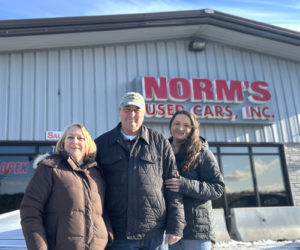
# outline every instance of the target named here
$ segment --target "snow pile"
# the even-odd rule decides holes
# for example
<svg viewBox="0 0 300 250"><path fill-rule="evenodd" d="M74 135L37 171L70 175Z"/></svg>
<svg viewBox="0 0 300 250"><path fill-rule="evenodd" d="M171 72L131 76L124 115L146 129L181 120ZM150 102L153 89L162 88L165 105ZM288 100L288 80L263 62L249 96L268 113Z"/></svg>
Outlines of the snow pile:
<svg viewBox="0 0 300 250"><path fill-rule="evenodd" d="M263 240L252 242L245 242L230 240L232 241L226 242L219 242L215 244L213 249L216 250L242 250L240 249L255 250L259 249L280 250L278 249L300 250L300 240L292 241L281 241Z"/></svg>

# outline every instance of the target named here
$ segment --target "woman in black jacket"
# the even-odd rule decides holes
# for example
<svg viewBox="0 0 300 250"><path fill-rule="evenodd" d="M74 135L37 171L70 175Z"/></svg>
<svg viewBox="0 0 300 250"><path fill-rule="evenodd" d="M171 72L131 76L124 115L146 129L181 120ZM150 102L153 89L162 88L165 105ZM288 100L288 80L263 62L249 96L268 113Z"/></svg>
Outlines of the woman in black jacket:
<svg viewBox="0 0 300 250"><path fill-rule="evenodd" d="M179 111L175 113L170 122L169 127L171 135L170 141L176 157L177 166L179 171L178 178L174 178L166 180L166 187L172 191L181 193L183 196L185 215L187 224L184 230L183 238L178 243L169 246L169 250L175 250L184 249L188 250L192 249L203 250L211 249L211 245L215 240L213 225L213 220L211 200L216 199L221 197L224 191L224 182L223 177L219 169L218 164L212 152L204 144L199 135L199 124L194 116L189 111Z"/></svg>

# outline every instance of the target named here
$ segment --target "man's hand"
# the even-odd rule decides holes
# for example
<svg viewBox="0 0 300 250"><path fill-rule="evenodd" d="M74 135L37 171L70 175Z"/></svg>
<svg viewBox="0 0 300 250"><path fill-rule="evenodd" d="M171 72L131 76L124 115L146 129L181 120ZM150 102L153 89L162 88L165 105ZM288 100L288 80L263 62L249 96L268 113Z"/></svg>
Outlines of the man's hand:
<svg viewBox="0 0 300 250"><path fill-rule="evenodd" d="M174 235L170 234L166 234L165 241L166 244L172 245L179 241L181 238L181 237Z"/></svg>

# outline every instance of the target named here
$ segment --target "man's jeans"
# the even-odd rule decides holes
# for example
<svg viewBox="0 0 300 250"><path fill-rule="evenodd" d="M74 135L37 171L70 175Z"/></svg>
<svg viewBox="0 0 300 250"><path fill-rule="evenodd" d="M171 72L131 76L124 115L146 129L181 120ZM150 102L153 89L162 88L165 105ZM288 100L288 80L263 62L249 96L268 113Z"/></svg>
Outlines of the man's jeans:
<svg viewBox="0 0 300 250"><path fill-rule="evenodd" d="M164 244L164 240L163 235L161 237L149 239L147 240L114 240L114 242L111 247L108 248L108 250L166 250L168 249L166 244Z"/></svg>
<svg viewBox="0 0 300 250"><path fill-rule="evenodd" d="M174 244L169 246L169 250L195 250L193 249L202 250L211 250L212 245L210 240L181 240L180 241Z"/></svg>

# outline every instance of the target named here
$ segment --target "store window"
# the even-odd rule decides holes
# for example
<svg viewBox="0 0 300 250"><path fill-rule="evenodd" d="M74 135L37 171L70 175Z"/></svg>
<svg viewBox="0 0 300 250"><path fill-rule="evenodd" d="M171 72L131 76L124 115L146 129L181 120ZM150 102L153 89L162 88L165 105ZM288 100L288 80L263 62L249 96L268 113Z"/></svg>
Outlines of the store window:
<svg viewBox="0 0 300 250"><path fill-rule="evenodd" d="M54 147L53 143L40 143L20 145L6 145L3 143L0 147L0 214L18 209L24 194L24 192L34 172L33 166L33 162L36 156L40 154L48 152L52 152Z"/></svg>
<svg viewBox="0 0 300 250"><path fill-rule="evenodd" d="M222 172L224 176L226 188L223 197L213 202L214 208L224 207L228 212L230 208L239 207L275 206L287 206L292 205L286 170L283 158L283 149L281 145L271 146L265 145L261 146L251 145L225 145L212 145L210 148L215 155L219 163Z"/></svg>

